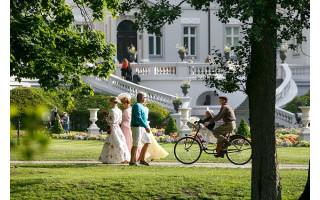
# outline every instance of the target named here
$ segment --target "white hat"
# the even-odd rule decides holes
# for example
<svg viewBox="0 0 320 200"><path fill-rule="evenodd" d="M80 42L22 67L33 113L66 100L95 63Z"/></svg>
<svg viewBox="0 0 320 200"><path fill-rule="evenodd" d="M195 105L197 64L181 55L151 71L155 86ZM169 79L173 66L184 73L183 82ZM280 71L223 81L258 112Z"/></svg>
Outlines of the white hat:
<svg viewBox="0 0 320 200"><path fill-rule="evenodd" d="M214 116L214 111L212 110L207 110L210 114L213 119Z"/></svg>
<svg viewBox="0 0 320 200"><path fill-rule="evenodd" d="M130 102L131 100L131 95L128 93L122 93L118 95L118 99L121 101L123 98L127 98Z"/></svg>

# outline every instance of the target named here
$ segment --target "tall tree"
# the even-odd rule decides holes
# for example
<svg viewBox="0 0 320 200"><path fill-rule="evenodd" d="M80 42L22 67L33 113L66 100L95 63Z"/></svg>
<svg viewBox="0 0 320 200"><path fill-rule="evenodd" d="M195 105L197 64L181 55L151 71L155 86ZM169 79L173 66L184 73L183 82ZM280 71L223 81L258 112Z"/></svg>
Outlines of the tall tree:
<svg viewBox="0 0 320 200"><path fill-rule="evenodd" d="M226 23L231 18L238 19L242 24L242 29L244 32L244 41L240 42L241 46L237 47L231 47L243 60L239 62L226 62L223 58L219 50L214 50L215 63L219 65L209 76L205 77L206 85L224 92L234 92L238 90L244 91L249 96L249 116L251 129L253 154L252 159L252 174L251 199L281 199L281 189L278 164L275 143L275 109L276 73L276 49L280 43L295 37L299 45L306 40L302 33L302 29L309 29L310 25L310 2L307 0L257 0L253 1L247 0L183 0L173 5L167 0L153 1L152 5L145 1L139 1L125 0L120 7L120 13L124 13L134 7L138 7L139 12L135 12L136 22L136 27L141 30L145 28L150 32L154 32L160 35L160 28L165 23L171 23L181 15L181 10L180 5L186 3L198 10L208 11L210 3L215 3L220 7L216 14L221 22ZM225 79L217 79L215 74L223 74ZM293 45L289 45L290 49L297 48Z"/></svg>
<svg viewBox="0 0 320 200"><path fill-rule="evenodd" d="M20 82L22 78L39 79L40 86L48 90L54 91L62 86L67 86L71 90L79 90L83 95L93 94L91 86L82 82L81 76L86 76L93 75L103 77L107 77L115 69L115 65L112 61L115 53L115 45L104 43L104 33L90 29L93 20L103 20L104 9L107 9L115 15L113 9L119 5L119 0L101 1L75 0L76 5L80 8L82 14L89 26L89 30L85 31L82 34L73 27L74 17L72 13L72 6L68 6L64 0L32 0L22 1L12 0L10 3L10 76L16 76ZM62 96L67 104L71 104L73 98L70 92L65 92ZM92 67L85 66L87 62L96 64ZM89 16L85 7L90 8L91 15Z"/></svg>

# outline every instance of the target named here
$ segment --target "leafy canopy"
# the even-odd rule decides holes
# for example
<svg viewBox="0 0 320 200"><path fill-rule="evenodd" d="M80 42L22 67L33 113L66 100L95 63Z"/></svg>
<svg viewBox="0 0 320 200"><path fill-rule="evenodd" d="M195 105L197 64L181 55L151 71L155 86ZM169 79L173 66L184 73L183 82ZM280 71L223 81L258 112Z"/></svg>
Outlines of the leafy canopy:
<svg viewBox="0 0 320 200"><path fill-rule="evenodd" d="M62 86L68 86L71 91L77 90L84 95L93 95L92 86L85 84L80 77L93 75L101 77L108 77L116 67L112 60L116 51L114 43L107 44L103 41L105 37L104 33L90 29L81 33L72 26L74 19L72 12L72 6L68 6L64 0L58 0L54 1L46 0L30 0L26 1L10 1L10 76L16 76L19 82L22 78L39 79L39 83L44 89L53 91ZM86 11L85 7L89 7L92 12L92 19L97 20L103 20L103 12L106 8L115 16L115 9L119 4L118 0L99 1L75 0L75 2L82 11ZM71 92L66 91L61 97L66 100L66 105L71 106L73 99ZM87 62L94 63L94 67L85 66ZM82 12L85 20L88 12ZM91 25L93 21L85 21Z"/></svg>

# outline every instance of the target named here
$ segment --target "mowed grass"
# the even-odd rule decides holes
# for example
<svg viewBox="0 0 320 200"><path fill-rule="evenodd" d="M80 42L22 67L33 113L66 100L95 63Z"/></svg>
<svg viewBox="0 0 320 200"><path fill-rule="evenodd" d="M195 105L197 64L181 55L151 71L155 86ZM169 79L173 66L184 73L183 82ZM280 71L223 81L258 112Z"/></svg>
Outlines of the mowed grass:
<svg viewBox="0 0 320 200"><path fill-rule="evenodd" d="M97 140L74 140L52 139L50 144L46 152L35 156L33 160L48 160L83 161L96 161L101 153L102 146L105 141ZM306 147L278 147L277 150L278 156L278 160L280 164L303 164L308 165L310 156L310 148ZM174 155L174 144L167 144L159 143L165 150L169 152L168 156L162 159L154 160L156 162L178 162ZM226 157L222 159L213 158L215 156L203 152L200 159L196 162L213 163L213 162L220 163L227 163L229 162ZM11 160L23 160L20 154L16 151L11 151Z"/></svg>
<svg viewBox="0 0 320 200"><path fill-rule="evenodd" d="M250 199L251 169L187 167L139 166L94 165L48 164L11 164L10 179L10 189L11 199L220 199ZM282 199L298 199L303 191L307 178L308 170L280 170L282 193Z"/></svg>

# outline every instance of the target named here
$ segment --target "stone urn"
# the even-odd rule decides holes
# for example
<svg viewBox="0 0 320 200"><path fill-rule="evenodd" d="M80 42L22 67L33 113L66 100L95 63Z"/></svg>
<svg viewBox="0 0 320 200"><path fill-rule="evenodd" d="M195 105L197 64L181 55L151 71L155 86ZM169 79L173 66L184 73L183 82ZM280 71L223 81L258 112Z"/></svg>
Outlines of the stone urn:
<svg viewBox="0 0 320 200"><path fill-rule="evenodd" d="M99 133L100 128L94 123L98 120L97 115L97 111L100 109L96 108L92 108L94 109L88 109L90 113L90 117L89 119L92 123L88 129L88 134L93 135L98 135Z"/></svg>
<svg viewBox="0 0 320 200"><path fill-rule="evenodd" d="M310 141L310 126L309 128L310 119L309 114L310 110L310 106L300 106L299 108L301 109L302 113L301 120L304 125L304 127L302 128L300 133L298 133L300 142L302 140Z"/></svg>
<svg viewBox="0 0 320 200"><path fill-rule="evenodd" d="M228 61L230 58L230 52L225 52L225 59Z"/></svg>
<svg viewBox="0 0 320 200"><path fill-rule="evenodd" d="M184 60L186 56L186 52L178 52L179 56L181 60L182 63L183 61Z"/></svg>
<svg viewBox="0 0 320 200"><path fill-rule="evenodd" d="M287 58L287 53L282 51L280 51L280 57L282 61L281 63L285 63L285 59Z"/></svg>
<svg viewBox="0 0 320 200"><path fill-rule="evenodd" d="M137 54L135 53L129 53L129 62L134 62L136 60Z"/></svg>
<svg viewBox="0 0 320 200"><path fill-rule="evenodd" d="M182 89L182 93L185 95L183 96L187 96L187 95L189 91L190 85L186 86L182 85L181 87Z"/></svg>
<svg viewBox="0 0 320 200"><path fill-rule="evenodd" d="M180 106L182 103L180 102L173 102L174 108L176 111L176 113L178 113Z"/></svg>

